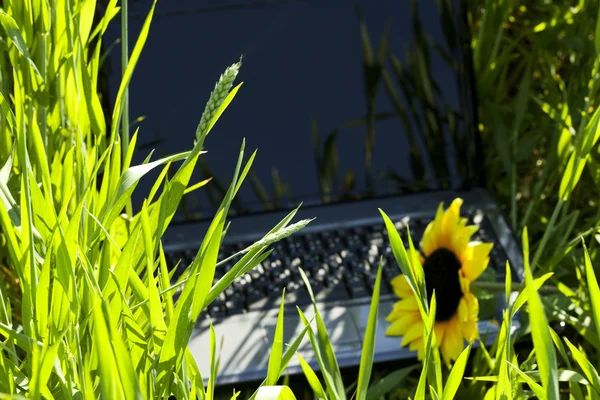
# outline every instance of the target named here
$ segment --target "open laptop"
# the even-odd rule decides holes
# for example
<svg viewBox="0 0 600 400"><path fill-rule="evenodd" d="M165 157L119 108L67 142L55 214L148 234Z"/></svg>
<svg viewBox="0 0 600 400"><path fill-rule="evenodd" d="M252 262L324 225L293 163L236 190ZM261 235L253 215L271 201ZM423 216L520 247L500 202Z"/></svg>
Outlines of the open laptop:
<svg viewBox="0 0 600 400"><path fill-rule="evenodd" d="M310 314L309 298L297 272L300 266L308 273L341 367L358 365L376 270L380 255L385 261L375 353L375 362L411 358L416 354L400 347L400 337L387 338L385 317L396 300L388 283L398 272L378 209L383 209L395 221L404 238L407 224L417 242L441 201L447 206L456 196L464 199L462 214L481 227L475 238L495 243L489 267L492 278L503 282L505 261L510 260L515 281L523 278L521 251L498 206L482 187L484 182L482 149L478 134L476 101L467 22L461 3L443 0L398 1L346 0L175 0L159 2L146 46L132 80L130 94L132 119L144 116L138 141L139 162L154 148L158 157L188 149L193 142L195 129L211 88L224 68L244 56L240 77L245 83L206 141L208 153L192 181L215 177L208 186L187 197L175 224L167 232L164 243L171 265L188 265L228 184L242 139L247 138L247 147L260 149L250 177L239 192L220 257L224 258L261 237L291 209L303 202L298 218L317 218L305 230L275 245L272 256L226 291L200 320L189 345L205 379L209 376L208 316L223 341L218 384L264 379L282 291L286 289L285 341L289 342L303 329L294 307L298 305ZM130 0L130 39L136 37L151 2ZM495 304L479 323L481 336L492 342L498 329L493 320L502 304ZM114 98L120 73L119 51L111 52L109 86ZM152 183L150 178L138 186L135 200L140 203ZM299 351L308 362L317 367L307 339ZM300 373L300 366L293 360L287 372ZM118 38L120 28L117 22L108 34ZM226 271L227 265L217 271L217 279Z"/></svg>

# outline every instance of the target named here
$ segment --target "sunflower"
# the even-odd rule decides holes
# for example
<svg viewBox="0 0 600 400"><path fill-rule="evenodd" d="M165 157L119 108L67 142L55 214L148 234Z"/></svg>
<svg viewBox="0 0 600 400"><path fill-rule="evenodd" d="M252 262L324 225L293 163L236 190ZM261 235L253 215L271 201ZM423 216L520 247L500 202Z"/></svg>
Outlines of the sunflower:
<svg viewBox="0 0 600 400"><path fill-rule="evenodd" d="M467 225L467 219L459 217L462 199L456 198L445 212L441 203L434 218L427 227L422 238L420 259L422 264L427 295L429 302L435 289L437 304L434 329L437 344L446 363L457 359L464 347L464 342L478 338L478 329L477 324L479 309L478 299L470 290L470 283L476 280L487 267L492 243L471 242L471 236L478 230L477 226ZM408 346L410 350L418 352L419 360L424 356L423 322L418 305L418 300L404 275L399 275L391 281L395 294L401 299L395 303L392 311L387 317L387 321L391 323L386 332L387 336L403 336L401 346Z"/></svg>

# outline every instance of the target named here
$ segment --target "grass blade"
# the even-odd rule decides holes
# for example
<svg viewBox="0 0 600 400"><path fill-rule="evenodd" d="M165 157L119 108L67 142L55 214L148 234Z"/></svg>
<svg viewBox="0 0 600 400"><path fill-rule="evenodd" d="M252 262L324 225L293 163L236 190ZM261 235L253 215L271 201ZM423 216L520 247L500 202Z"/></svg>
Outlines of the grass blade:
<svg viewBox="0 0 600 400"><path fill-rule="evenodd" d="M585 268L587 280L588 288L590 295L590 308L591 306L596 331L600 340L600 289L594 271L590 257L586 246L582 238L582 242L584 251Z"/></svg>
<svg viewBox="0 0 600 400"><path fill-rule="evenodd" d="M445 387L442 394L442 400L450 400L454 399L456 393L462 382L465 370L469 356L471 348L471 343L462 352L454 364L450 373Z"/></svg>
<svg viewBox="0 0 600 400"><path fill-rule="evenodd" d="M296 354L299 361L300 365L307 380L317 399L325 399L327 398L323 387L317 376L308 363L304 360L300 354Z"/></svg>
<svg viewBox="0 0 600 400"><path fill-rule="evenodd" d="M17 49L21 55L25 58L31 67L37 77L41 80L43 79L38 69L33 60L30 56L27 46L22 36L18 26L15 20L3 10L0 10L0 23L6 32L8 37Z"/></svg>
<svg viewBox="0 0 600 400"><path fill-rule="evenodd" d="M154 0L151 8L145 20L125 70L118 90L112 115L112 121L110 141L114 142L118 131L123 110L123 103L126 99L127 90L137 62L145 45L148 35L156 4L156 0Z"/></svg>
<svg viewBox="0 0 600 400"><path fill-rule="evenodd" d="M543 387L536 382L529 376L522 371L517 367L507 361L507 365L511 367L527 384L533 392L538 400L545 400L547 397Z"/></svg>
<svg viewBox="0 0 600 400"><path fill-rule="evenodd" d="M542 383L548 400L558 400L560 397L558 383L558 371L555 351L549 331L548 321L546 317L545 311L538 293L536 289L529 264L529 244L528 240L527 229L523 230L523 245L525 276L526 289L529 297L529 313L531 329L535 352Z"/></svg>
<svg viewBox="0 0 600 400"><path fill-rule="evenodd" d="M377 400L381 398L391 392L398 387L403 384L404 380L419 366L417 365L412 366L396 370L390 373L382 378L369 389L367 396L367 400Z"/></svg>
<svg viewBox="0 0 600 400"><path fill-rule="evenodd" d="M591 363L586 356L584 352L580 350L576 347L566 338L564 338L565 342L569 348L572 354L572 356L578 364L584 373L586 377L596 392L596 394L600 394L600 377L597 370Z"/></svg>
<svg viewBox="0 0 600 400"><path fill-rule="evenodd" d="M382 266L382 260L380 260L379 266L373 291L373 295L370 308L363 345L359 370L356 397L357 400L365 400L367 397L367 392L369 385L373 363L376 331L379 303L380 286Z"/></svg>
<svg viewBox="0 0 600 400"><path fill-rule="evenodd" d="M271 347L270 357L269 359L267 377L267 386L275 385L279 377L280 370L283 351L284 317L284 309L285 289L283 290L279 313L274 334L273 343Z"/></svg>

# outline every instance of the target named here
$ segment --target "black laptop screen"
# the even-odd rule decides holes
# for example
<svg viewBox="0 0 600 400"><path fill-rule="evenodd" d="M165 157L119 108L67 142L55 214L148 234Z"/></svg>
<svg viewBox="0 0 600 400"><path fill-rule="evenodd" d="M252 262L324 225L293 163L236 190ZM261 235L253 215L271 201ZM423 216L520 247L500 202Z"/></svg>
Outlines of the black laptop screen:
<svg viewBox="0 0 600 400"><path fill-rule="evenodd" d="M466 136L457 75L456 42L448 18L443 18L435 0L413 1L334 0L276 1L170 1L158 1L148 40L130 85L130 120L144 119L139 122L138 163L154 148L157 157L190 149L202 111L215 82L226 67L242 58L243 65L237 81L245 81L237 96L206 140L206 153L193 180L215 178L208 186L186 197L185 214L191 218L201 218L218 203L231 178L242 140L246 138L246 151L259 150L251 175L240 192L236 212L295 207L300 201L310 204L461 186L468 177L463 149ZM151 2L130 0L130 44L132 48ZM116 45L109 58L109 87L114 100L120 77L120 48ZM136 201L140 202L153 182L149 178L138 187ZM116 20L108 34L112 41L120 35L120 23Z"/></svg>

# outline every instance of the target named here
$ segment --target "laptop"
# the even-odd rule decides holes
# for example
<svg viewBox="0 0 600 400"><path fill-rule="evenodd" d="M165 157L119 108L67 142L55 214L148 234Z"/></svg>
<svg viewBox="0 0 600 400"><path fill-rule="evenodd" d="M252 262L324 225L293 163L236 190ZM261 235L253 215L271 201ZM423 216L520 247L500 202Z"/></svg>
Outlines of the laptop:
<svg viewBox="0 0 600 400"><path fill-rule="evenodd" d="M183 206L163 240L170 264L181 270L190 263L231 178L243 137L247 147L260 149L250 175L240 191L230 217L231 224L222 245L221 260L259 239L292 209L303 203L297 218L317 218L302 231L274 245L270 257L227 289L202 316L188 345L205 379L209 377L209 318L221 341L218 385L264 379L282 291L286 289L285 340L289 344L304 328L295 309L296 304L311 316L310 300L298 272L301 267L308 275L341 368L358 366L375 276L380 257L384 262L374 362L416 358L416 354L400 346L401 338L384 336L389 323L384 320L396 300L389 283L400 271L394 259L378 207L393 219L405 241L407 226L417 243L441 201L447 206L458 196L465 200L461 213L480 228L474 238L494 243L487 278L504 282L505 262L509 260L515 282L523 278L521 250L497 203L483 187L485 182L482 147L478 131L477 108L468 26L464 6L460 1L440 0L403 1L341 0L175 0L158 2L147 43L131 82L130 93L132 127L139 125L138 163L154 148L157 157L189 149L193 142L195 129L213 84L227 66L243 58L239 79L245 83L206 141L207 152L192 181L214 178L207 186L185 197ZM480 335L490 344L497 335L503 298L496 295L479 322ZM130 47L151 4L150 0L129 0ZM108 87L114 99L121 71L118 46L108 58ZM148 178L139 185L133 200L139 205L153 182ZM314 368L318 368L307 339L298 351ZM121 34L118 21L107 33L115 40ZM295 358L286 371L291 374L302 372ZM226 264L217 270L216 280L232 265Z"/></svg>

